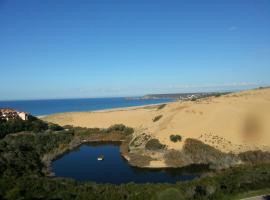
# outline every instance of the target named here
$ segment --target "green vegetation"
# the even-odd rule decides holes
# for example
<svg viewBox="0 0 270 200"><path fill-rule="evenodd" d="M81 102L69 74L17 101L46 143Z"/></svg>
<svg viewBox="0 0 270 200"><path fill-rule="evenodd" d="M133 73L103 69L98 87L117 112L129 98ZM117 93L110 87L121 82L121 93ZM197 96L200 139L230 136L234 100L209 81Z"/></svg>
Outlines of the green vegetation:
<svg viewBox="0 0 270 200"><path fill-rule="evenodd" d="M178 189L174 188L169 188L167 189L166 189L157 194L157 198L155 199L160 200L184 200L184 198L180 191Z"/></svg>
<svg viewBox="0 0 270 200"><path fill-rule="evenodd" d="M130 165L135 166L144 166L142 167L148 166L153 159L151 157L139 154L135 154L131 153L127 156L129 156L129 161Z"/></svg>
<svg viewBox="0 0 270 200"><path fill-rule="evenodd" d="M171 151L167 151L164 157L165 158L165 162L168 166L175 167L181 167L185 165L188 165L190 161L186 161L184 153L182 151L174 150L169 150Z"/></svg>
<svg viewBox="0 0 270 200"><path fill-rule="evenodd" d="M198 140L187 138L185 142L183 149L183 153L184 153L186 158L190 159L194 163L201 163L210 164L210 167L214 169L218 169L227 168L235 165L239 162L239 158L236 155L228 153L224 153L218 150L213 147L202 142Z"/></svg>
<svg viewBox="0 0 270 200"><path fill-rule="evenodd" d="M141 147L151 138L151 136L145 133L143 133L139 135L132 139L132 140L129 145L130 148L134 148Z"/></svg>
<svg viewBox="0 0 270 200"><path fill-rule="evenodd" d="M159 115L155 117L152 121L155 122L161 119L163 115Z"/></svg>
<svg viewBox="0 0 270 200"><path fill-rule="evenodd" d="M158 150L161 150L165 148L166 146L160 143L158 139L151 139L146 143L145 148L148 150L154 151Z"/></svg>
<svg viewBox="0 0 270 200"><path fill-rule="evenodd" d="M167 104L162 104L158 106L157 109L158 110L159 110L163 109L166 105Z"/></svg>
<svg viewBox="0 0 270 200"><path fill-rule="evenodd" d="M261 195L266 195L267 193L269 197L270 192L270 188L267 189L264 189L254 190L242 193L239 194L234 196L233 200L237 200L246 198L253 197ZM264 199L267 200L267 198Z"/></svg>
<svg viewBox="0 0 270 200"><path fill-rule="evenodd" d="M122 132L126 135L130 135L133 134L134 131L133 128L127 127L125 125L121 124L118 124L114 125L110 127L105 131L109 133L114 132Z"/></svg>
<svg viewBox="0 0 270 200"><path fill-rule="evenodd" d="M49 178L44 171L45 166L43 156L50 155L54 152L64 152L81 144L81 139L91 140L100 139L105 139L109 140L116 135L126 137L121 147L123 152L127 152L131 136L126 136L129 129L119 126L108 129L91 129L68 126L64 130L60 130L57 126L54 131L50 129L35 133L34 130L22 132L18 134L6 134L0 141L0 199L8 200L19 199L69 199L82 200L86 199L101 200L111 199L120 200L126 199L131 200L150 199L154 200L173 199L185 199L189 200L194 199L233 199L239 196L239 194L246 194L251 190L263 191L267 192L270 187L270 164L265 164L241 166L228 169L218 173L188 182L179 182L175 184L139 184L131 183L118 185L108 184L99 184L92 182L78 182L72 179L60 178ZM190 145L195 145L194 153L198 156L209 147L204 147L200 151L200 144L196 141L189 141L186 151L189 152L192 150ZM160 144L158 140L153 139L148 141L151 149L161 149L165 146ZM140 162L150 162L143 157L135 157L131 158ZM213 157L220 155L220 152L213 151ZM51 125L47 124L48 128Z"/></svg>
<svg viewBox="0 0 270 200"><path fill-rule="evenodd" d="M168 166L175 167L181 167L192 164L196 163L199 164L209 164L211 169L221 169L226 168L237 165L240 160L240 158L236 155L228 153L224 153L218 150L213 147L206 144L198 140L194 139L187 138L183 147L183 150L168 150L165 154L165 161Z"/></svg>
<svg viewBox="0 0 270 200"><path fill-rule="evenodd" d="M57 125L53 124L48 124L37 118L33 116L29 116L29 119L25 121L19 118L6 121L1 121L0 124L0 139L11 133L15 133L25 131L31 131L36 132L34 133L41 132L47 130L58 131L63 129L63 128Z"/></svg>
<svg viewBox="0 0 270 200"><path fill-rule="evenodd" d="M262 163L266 161L270 162L270 153L268 152L264 152L260 150L256 150L258 151L249 151L240 153L239 156L241 160L249 164L253 164Z"/></svg>
<svg viewBox="0 0 270 200"><path fill-rule="evenodd" d="M53 131L59 131L63 130L63 127L60 126L56 124L49 124L49 127L48 128Z"/></svg>
<svg viewBox="0 0 270 200"><path fill-rule="evenodd" d="M170 135L170 140L174 142L179 142L177 141L181 142L182 140L182 136L178 135Z"/></svg>

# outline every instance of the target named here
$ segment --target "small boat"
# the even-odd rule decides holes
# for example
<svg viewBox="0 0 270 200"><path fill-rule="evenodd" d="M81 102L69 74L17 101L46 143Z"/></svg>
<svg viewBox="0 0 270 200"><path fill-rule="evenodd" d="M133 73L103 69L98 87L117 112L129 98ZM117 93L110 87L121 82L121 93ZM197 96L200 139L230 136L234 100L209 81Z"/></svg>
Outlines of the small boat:
<svg viewBox="0 0 270 200"><path fill-rule="evenodd" d="M104 155L99 155L97 158L98 161L100 161L104 160Z"/></svg>

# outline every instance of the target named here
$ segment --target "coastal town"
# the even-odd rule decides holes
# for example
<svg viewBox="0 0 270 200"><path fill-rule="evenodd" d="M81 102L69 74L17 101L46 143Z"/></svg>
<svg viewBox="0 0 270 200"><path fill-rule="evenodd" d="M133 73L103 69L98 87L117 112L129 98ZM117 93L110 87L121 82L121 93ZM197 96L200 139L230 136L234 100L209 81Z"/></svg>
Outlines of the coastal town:
<svg viewBox="0 0 270 200"><path fill-rule="evenodd" d="M12 119L16 119L27 120L29 115L29 114L25 112L21 112L14 109L8 108L0 108L0 121L8 121Z"/></svg>

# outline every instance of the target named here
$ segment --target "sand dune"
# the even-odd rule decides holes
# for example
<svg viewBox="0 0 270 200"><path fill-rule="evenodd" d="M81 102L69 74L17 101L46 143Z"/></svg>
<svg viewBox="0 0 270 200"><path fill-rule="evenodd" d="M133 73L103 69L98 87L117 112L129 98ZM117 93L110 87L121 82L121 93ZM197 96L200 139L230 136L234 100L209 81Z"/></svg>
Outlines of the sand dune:
<svg viewBox="0 0 270 200"><path fill-rule="evenodd" d="M96 127L105 128L111 125L121 123L134 128L136 136L145 132L154 138L158 138L160 142L167 145L169 149L181 149L184 142L179 142L175 143L170 140L170 135L174 134L178 134L184 138L193 138L198 139L225 152L240 152L248 150L253 150L260 149L270 151L270 88L267 89L259 89L230 94L219 97L214 97L202 99L197 101L178 102L168 103L163 109L158 109L158 106L149 106L133 108L118 109L94 112L78 112L57 114L44 117L43 119L52 122L62 125L70 125L86 127ZM157 122L152 122L157 115L163 115Z"/></svg>

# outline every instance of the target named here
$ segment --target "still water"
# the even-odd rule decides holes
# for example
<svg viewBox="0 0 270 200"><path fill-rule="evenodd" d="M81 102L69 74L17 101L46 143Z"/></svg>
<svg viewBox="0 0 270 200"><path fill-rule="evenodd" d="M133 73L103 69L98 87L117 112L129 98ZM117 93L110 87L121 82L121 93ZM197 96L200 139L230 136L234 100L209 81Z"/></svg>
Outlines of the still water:
<svg viewBox="0 0 270 200"><path fill-rule="evenodd" d="M131 167L123 157L120 154L119 144L90 144L86 144L81 146L75 150L64 155L58 159L53 162L52 167L53 171L57 177L67 177L82 181L94 181L98 183L111 183L118 184L131 182L140 183L174 183L178 181L182 181L191 180L199 176L196 174L191 174L187 173L182 170L165 170L159 169L154 170ZM104 155L104 161L98 161L97 157L102 154Z"/></svg>

